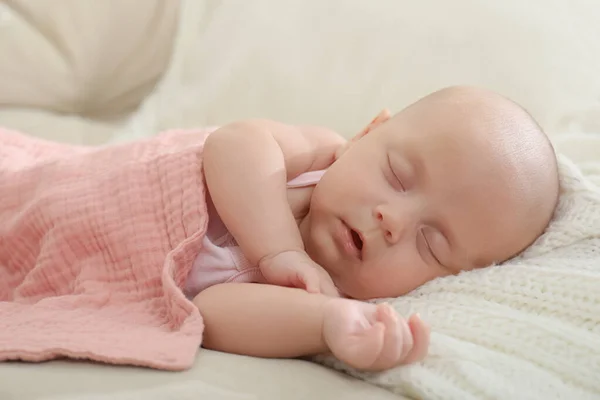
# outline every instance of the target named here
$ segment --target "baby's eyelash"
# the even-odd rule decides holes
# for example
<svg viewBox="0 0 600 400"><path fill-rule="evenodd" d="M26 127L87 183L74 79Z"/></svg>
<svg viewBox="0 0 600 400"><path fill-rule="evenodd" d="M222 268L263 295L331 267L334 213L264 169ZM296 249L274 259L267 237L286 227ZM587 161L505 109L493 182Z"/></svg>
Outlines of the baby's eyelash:
<svg viewBox="0 0 600 400"><path fill-rule="evenodd" d="M423 239L425 242L427 249L432 257L439 265L443 265L440 261L436 256L432 249L426 236L422 230L420 232L421 236L422 234Z"/></svg>

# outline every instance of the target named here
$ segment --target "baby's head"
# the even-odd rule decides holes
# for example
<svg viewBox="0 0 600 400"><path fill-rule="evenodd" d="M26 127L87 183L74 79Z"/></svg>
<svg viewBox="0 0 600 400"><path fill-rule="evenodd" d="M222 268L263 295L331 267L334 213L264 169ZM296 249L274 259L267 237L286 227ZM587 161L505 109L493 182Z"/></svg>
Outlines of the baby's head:
<svg viewBox="0 0 600 400"><path fill-rule="evenodd" d="M557 202L559 189L556 159L551 144L534 119L519 105L493 92L473 87L452 87L430 94L392 117L384 112L343 149L314 190L309 213L300 227L308 254L329 272L339 289L347 296L359 299L393 297L405 294L432 279L505 261L529 246L544 230L550 220Z"/></svg>

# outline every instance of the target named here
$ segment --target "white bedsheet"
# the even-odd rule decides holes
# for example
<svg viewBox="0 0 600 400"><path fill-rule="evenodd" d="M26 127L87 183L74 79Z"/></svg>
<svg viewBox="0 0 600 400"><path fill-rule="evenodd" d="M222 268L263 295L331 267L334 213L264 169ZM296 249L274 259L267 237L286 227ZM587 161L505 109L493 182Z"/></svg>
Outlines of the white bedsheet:
<svg viewBox="0 0 600 400"><path fill-rule="evenodd" d="M310 362L297 360L270 360L239 356L206 350L201 350L192 369L182 372L167 372L140 368L118 367L82 362L56 361L39 364L13 363L0 363L0 400L188 400L267 400L305 400L309 399L322 400L336 399L351 400L402 400L386 390Z"/></svg>

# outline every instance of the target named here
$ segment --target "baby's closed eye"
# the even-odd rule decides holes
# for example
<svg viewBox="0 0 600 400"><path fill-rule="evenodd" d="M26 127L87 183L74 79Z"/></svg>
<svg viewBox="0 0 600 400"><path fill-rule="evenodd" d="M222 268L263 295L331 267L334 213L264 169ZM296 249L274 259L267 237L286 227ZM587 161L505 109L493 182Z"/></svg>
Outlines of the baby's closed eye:
<svg viewBox="0 0 600 400"><path fill-rule="evenodd" d="M405 189L401 179L395 171L388 153L387 160L387 166L385 167L384 174L390 185L396 190L400 191L404 191Z"/></svg>

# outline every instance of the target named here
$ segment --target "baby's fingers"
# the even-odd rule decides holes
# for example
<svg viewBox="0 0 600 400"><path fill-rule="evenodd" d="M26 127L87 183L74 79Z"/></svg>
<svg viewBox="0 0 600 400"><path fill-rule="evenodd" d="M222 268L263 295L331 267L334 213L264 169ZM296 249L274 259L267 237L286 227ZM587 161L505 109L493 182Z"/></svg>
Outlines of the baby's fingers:
<svg viewBox="0 0 600 400"><path fill-rule="evenodd" d="M327 296L334 297L340 297L339 291L338 290L331 279L327 276L328 277L322 277L320 280L320 293L321 293Z"/></svg>
<svg viewBox="0 0 600 400"><path fill-rule="evenodd" d="M325 273L321 273L315 268L310 266L297 271L297 280L300 284L296 286L304 289L310 293L318 293L332 297L340 297L338 291L330 277Z"/></svg>
<svg viewBox="0 0 600 400"><path fill-rule="evenodd" d="M413 344L412 348L402 362L404 364L409 364L423 360L426 356L429 348L430 336L430 327L416 314L409 317L408 325L412 334L414 344Z"/></svg>
<svg viewBox="0 0 600 400"><path fill-rule="evenodd" d="M308 293L321 293L321 283L318 274L314 271L306 270L301 271L297 271L296 274L296 287L305 289Z"/></svg>
<svg viewBox="0 0 600 400"><path fill-rule="evenodd" d="M400 318L389 304L384 303L377 306L376 319L385 325L384 344L382 351L373 367L379 370L391 368L397 365L402 358L408 351L407 346L412 346L412 339L409 344L405 343L407 338L410 339L410 332L406 323Z"/></svg>

